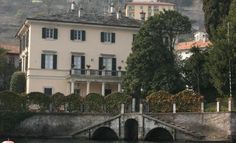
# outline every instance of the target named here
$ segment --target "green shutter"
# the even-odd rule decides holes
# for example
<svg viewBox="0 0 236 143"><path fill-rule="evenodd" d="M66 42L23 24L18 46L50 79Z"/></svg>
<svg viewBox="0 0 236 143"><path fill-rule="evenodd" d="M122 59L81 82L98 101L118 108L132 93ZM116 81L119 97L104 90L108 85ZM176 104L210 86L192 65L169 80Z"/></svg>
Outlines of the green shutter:
<svg viewBox="0 0 236 143"><path fill-rule="evenodd" d="M116 76L116 58L112 58L112 76Z"/></svg>
<svg viewBox="0 0 236 143"><path fill-rule="evenodd" d="M58 29L55 28L54 31L54 39L58 39Z"/></svg>
<svg viewBox="0 0 236 143"><path fill-rule="evenodd" d="M46 37L46 28L42 28L42 38L45 39Z"/></svg>
<svg viewBox="0 0 236 143"><path fill-rule="evenodd" d="M70 39L73 40L74 40L74 32L76 31L72 30L71 29L70 35Z"/></svg>
<svg viewBox="0 0 236 143"><path fill-rule="evenodd" d="M112 43L115 43L115 37L116 39L115 33L112 33Z"/></svg>
<svg viewBox="0 0 236 143"><path fill-rule="evenodd" d="M53 55L53 69L57 69L57 55Z"/></svg>
<svg viewBox="0 0 236 143"><path fill-rule="evenodd" d="M82 31L82 41L85 41L86 39L86 32L84 31Z"/></svg>
<svg viewBox="0 0 236 143"><path fill-rule="evenodd" d="M44 69L45 69L45 54L41 54L41 68Z"/></svg>
<svg viewBox="0 0 236 143"><path fill-rule="evenodd" d="M104 32L101 32L101 42L104 42Z"/></svg>
<svg viewBox="0 0 236 143"><path fill-rule="evenodd" d="M85 56L81 56L81 74L85 74Z"/></svg>
<svg viewBox="0 0 236 143"><path fill-rule="evenodd" d="M72 55L71 58L71 67L73 70L74 66L74 55Z"/></svg>
<svg viewBox="0 0 236 143"><path fill-rule="evenodd" d="M103 57L99 57L99 75L102 75L102 71L101 71L103 68Z"/></svg>

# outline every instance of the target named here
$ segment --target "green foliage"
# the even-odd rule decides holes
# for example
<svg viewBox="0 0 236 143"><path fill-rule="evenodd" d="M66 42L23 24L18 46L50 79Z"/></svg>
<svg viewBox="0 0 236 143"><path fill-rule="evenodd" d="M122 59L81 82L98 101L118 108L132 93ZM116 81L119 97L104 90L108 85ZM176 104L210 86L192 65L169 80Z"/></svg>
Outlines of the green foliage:
<svg viewBox="0 0 236 143"><path fill-rule="evenodd" d="M176 63L173 51L173 44L177 35L190 31L191 25L187 17L181 16L178 12L172 11L165 11L165 13L151 17L146 21L139 31L139 32L135 37L132 48L132 52L129 56L127 60L127 70L126 74L123 78L123 83L125 92L129 94L133 93L137 98L141 93L141 89L143 89L141 94L145 95L152 90L156 91L161 90L165 90L174 93L179 91L183 89L183 81L179 72L179 68Z"/></svg>
<svg viewBox="0 0 236 143"><path fill-rule="evenodd" d="M185 90L181 92L180 92L174 96L173 97L173 102L177 103L176 104L176 108L177 112L200 112L201 110L201 105L200 107L202 100L203 102L203 97L197 94L192 91Z"/></svg>
<svg viewBox="0 0 236 143"><path fill-rule="evenodd" d="M209 37L211 40L214 36L217 28L221 25L222 25L229 12L229 8L232 1L233 0L203 0L203 10L205 14L205 24L206 30L209 35Z"/></svg>
<svg viewBox="0 0 236 143"><path fill-rule="evenodd" d="M172 105L173 101L172 98L173 98L171 94L165 91L157 91L159 92L155 92L146 97L146 99L149 104L149 108L150 112L172 112Z"/></svg>
<svg viewBox="0 0 236 143"><path fill-rule="evenodd" d="M71 112L75 112L82 111L81 107L83 104L83 99L82 97L75 94L71 94L65 97L66 99L66 103L68 103L68 111Z"/></svg>
<svg viewBox="0 0 236 143"><path fill-rule="evenodd" d="M16 126L20 124L20 122L21 122L27 118L31 117L33 115L32 113L20 112L0 112L0 133L2 133L14 131L15 127L18 127Z"/></svg>
<svg viewBox="0 0 236 143"><path fill-rule="evenodd" d="M54 94L51 96L51 102L53 106L53 111L60 111L61 106L64 106L65 104L65 99L66 101L64 94L58 92Z"/></svg>
<svg viewBox="0 0 236 143"><path fill-rule="evenodd" d="M38 92L32 92L28 94L27 97L27 101L29 105L35 104L40 106L40 111L44 111L49 109L50 100L48 96L47 96L42 93Z"/></svg>
<svg viewBox="0 0 236 143"><path fill-rule="evenodd" d="M191 57L185 60L183 66L183 72L185 76L184 77L187 84L192 86L194 91L204 95L205 94L208 92L211 92L211 93L215 90L211 84L210 79L210 75L209 71L206 67L207 60L208 56L209 56L208 51L201 51L198 47L194 47L189 51L192 53L193 53ZM210 99L214 96L208 97L207 97L205 96L210 96L208 95L204 96L207 98L205 99L212 100ZM209 90L210 88L210 91Z"/></svg>
<svg viewBox="0 0 236 143"><path fill-rule="evenodd" d="M25 73L21 72L16 72L12 75L10 85L10 91L18 93L22 93L25 92L26 86L26 77Z"/></svg>
<svg viewBox="0 0 236 143"><path fill-rule="evenodd" d="M7 61L6 52L8 52L4 49L0 47L0 80L4 81L3 82L3 84L0 84L0 91L7 90L9 90L10 86L10 82L11 76L15 70L16 70L14 65L13 64L9 64Z"/></svg>
<svg viewBox="0 0 236 143"><path fill-rule="evenodd" d="M85 104L88 109L89 112L103 112L104 106L104 97L102 95L95 93L91 93L87 95L85 99Z"/></svg>
<svg viewBox="0 0 236 143"><path fill-rule="evenodd" d="M210 51L208 63L208 68L210 75L212 79L212 82L214 86L217 90L218 92L221 96L225 95L229 95L229 69L232 73L232 76L233 90L236 94L236 88L235 90L236 85L235 80L236 82L236 66L235 68L236 62L236 47L235 43L236 39L236 33L235 35L236 29L236 19L235 17L236 1L234 0L231 3L229 15L225 20L221 26L220 25L215 33L215 35L213 41L213 46L214 48ZM228 32L229 30L229 34L228 36ZM228 26L229 23L229 28Z"/></svg>
<svg viewBox="0 0 236 143"><path fill-rule="evenodd" d="M15 94L17 93L6 91L2 91L4 92L0 92L0 111L21 111L23 107L22 103L23 103L22 97L19 96L21 95Z"/></svg>
<svg viewBox="0 0 236 143"><path fill-rule="evenodd" d="M125 93L121 93L118 92L110 94L105 97L106 109L107 112L110 113L119 113L121 108L121 104L129 104L130 106L132 98L133 97L123 94Z"/></svg>

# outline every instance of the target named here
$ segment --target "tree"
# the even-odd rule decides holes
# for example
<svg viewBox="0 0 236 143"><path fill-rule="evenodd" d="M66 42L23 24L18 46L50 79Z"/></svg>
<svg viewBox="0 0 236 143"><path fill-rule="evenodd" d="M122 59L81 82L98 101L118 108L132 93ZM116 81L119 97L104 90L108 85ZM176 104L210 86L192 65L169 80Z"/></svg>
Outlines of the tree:
<svg viewBox="0 0 236 143"><path fill-rule="evenodd" d="M203 10L205 14L205 27L210 39L215 35L216 30L219 26L223 24L224 20L227 16L229 12L229 8L232 1L233 0L203 0Z"/></svg>
<svg viewBox="0 0 236 143"><path fill-rule="evenodd" d="M12 75L10 83L10 91L18 93L22 93L25 92L26 86L26 80L25 73L21 72L16 72Z"/></svg>
<svg viewBox="0 0 236 143"><path fill-rule="evenodd" d="M7 51L4 49L0 47L0 91L7 90L9 90L11 76L12 74L16 69L14 65L13 64L9 64L7 61L7 59L6 55Z"/></svg>
<svg viewBox="0 0 236 143"><path fill-rule="evenodd" d="M168 10L170 11L165 11L159 15L159 20L160 28L164 31L164 35L162 36L166 35L168 37L169 47L170 51L173 52L176 40L176 37L181 34L186 34L191 32L191 23L188 17L182 15L176 11Z"/></svg>
<svg viewBox="0 0 236 143"><path fill-rule="evenodd" d="M151 17L147 20L141 28L139 32L135 37L132 48L132 52L129 56L127 60L127 70L126 74L123 79L123 83L125 91L129 94L133 94L137 98L142 94L146 96L148 92L152 91L165 90L173 93L177 92L183 88L183 84L181 76L178 71L178 67L173 56L173 50L170 45L166 40L167 35L171 35L173 40L178 33L181 33L182 29L187 29L189 28L184 28L185 26L189 27L189 20L187 23L172 25L172 26L176 28L171 28L171 25L173 21L177 22L176 19L169 17L175 15L181 15L176 12L173 13L165 10L165 13ZM180 16L175 16L179 19L180 19ZM184 16L183 19L187 19ZM173 20L168 20L170 18Z"/></svg>
<svg viewBox="0 0 236 143"><path fill-rule="evenodd" d="M236 20L235 16L236 8L236 0L233 0L231 4L230 9L229 15L226 19L224 23L218 28L215 35L213 39L213 47L214 47L210 53L209 58L208 65L208 69L210 73L214 87L215 87L220 95L225 95L229 94L229 73L230 67L228 66L233 66L234 61L236 61L236 47L234 43L236 40L236 33L235 35L236 29ZM234 75L233 80L235 77Z"/></svg>

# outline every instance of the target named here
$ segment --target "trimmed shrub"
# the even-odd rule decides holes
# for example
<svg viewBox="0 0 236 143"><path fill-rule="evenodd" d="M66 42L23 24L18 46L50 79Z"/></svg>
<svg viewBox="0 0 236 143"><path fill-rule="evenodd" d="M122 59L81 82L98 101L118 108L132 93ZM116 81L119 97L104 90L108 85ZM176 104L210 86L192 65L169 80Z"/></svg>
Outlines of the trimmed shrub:
<svg viewBox="0 0 236 143"><path fill-rule="evenodd" d="M2 91L4 92L0 92L0 111L19 111L23 110L23 98L19 95L13 92L7 91Z"/></svg>
<svg viewBox="0 0 236 143"><path fill-rule="evenodd" d="M112 113L117 114L115 113L120 113L121 107L121 105L122 103L128 105L126 104L131 104L132 100L132 97L124 94L125 93L116 92L114 93L112 93L106 96L105 99L106 106L106 110L108 113Z"/></svg>
<svg viewBox="0 0 236 143"><path fill-rule="evenodd" d="M152 112L172 112L172 106L173 98L172 100L173 95L165 91L161 91L163 90L156 92L155 92L146 97L146 99L149 105L149 111Z"/></svg>
<svg viewBox="0 0 236 143"><path fill-rule="evenodd" d="M63 110L60 108L63 106L65 106L65 98L64 94L58 92L54 94L49 98L51 98L51 102L53 107L53 111L57 111L56 112Z"/></svg>
<svg viewBox="0 0 236 143"><path fill-rule="evenodd" d="M177 112L200 112L201 110L201 106L200 106L203 99L203 96L201 96L192 91L187 90L183 90L185 91L182 91L178 93L174 96L173 95L173 100L176 104L176 108Z"/></svg>
<svg viewBox="0 0 236 143"><path fill-rule="evenodd" d="M88 110L88 112L103 112L104 110L103 111L104 107L104 101L105 101L103 96L100 94L95 93L91 93L87 95L85 99L85 104Z"/></svg>
<svg viewBox="0 0 236 143"><path fill-rule="evenodd" d="M82 97L75 94L69 94L71 95L66 96L66 103L68 103L68 111L71 112L79 112L83 110L81 106L83 105L83 99Z"/></svg>
<svg viewBox="0 0 236 143"><path fill-rule="evenodd" d="M21 72L14 72L11 78L10 85L10 91L18 93L22 93L25 92L26 86L26 78L25 73Z"/></svg>
<svg viewBox="0 0 236 143"><path fill-rule="evenodd" d="M40 108L39 111L45 111L49 109L50 99L49 97L44 94L40 92L32 92L28 94L27 95L27 101L28 105L34 105L32 104L39 105Z"/></svg>

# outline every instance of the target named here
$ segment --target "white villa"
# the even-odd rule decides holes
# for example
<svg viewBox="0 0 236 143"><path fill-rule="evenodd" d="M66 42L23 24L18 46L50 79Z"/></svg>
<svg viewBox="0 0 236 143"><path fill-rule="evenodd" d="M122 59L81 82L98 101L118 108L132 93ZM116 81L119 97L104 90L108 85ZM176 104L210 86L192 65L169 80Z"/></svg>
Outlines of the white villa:
<svg viewBox="0 0 236 143"><path fill-rule="evenodd" d="M140 21L121 16L121 14L112 12L107 15L87 15L75 10L73 6L70 12L62 14L42 16L31 18L27 18L15 36L20 39L20 56L22 64L21 67L22 71L26 73L27 77L26 93L35 92L41 92L47 95L51 95L57 92L60 92L66 95L75 93L81 96L85 96L90 93L99 93L103 95L106 95L112 92L121 91L121 74L125 69L126 63L126 59L131 51L133 35L137 33L141 24Z"/></svg>

